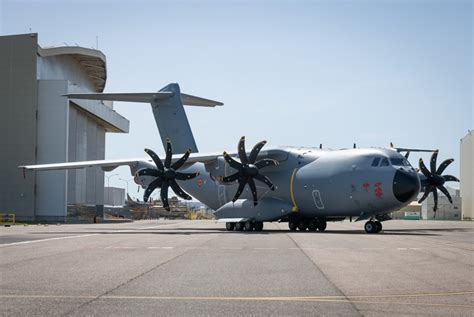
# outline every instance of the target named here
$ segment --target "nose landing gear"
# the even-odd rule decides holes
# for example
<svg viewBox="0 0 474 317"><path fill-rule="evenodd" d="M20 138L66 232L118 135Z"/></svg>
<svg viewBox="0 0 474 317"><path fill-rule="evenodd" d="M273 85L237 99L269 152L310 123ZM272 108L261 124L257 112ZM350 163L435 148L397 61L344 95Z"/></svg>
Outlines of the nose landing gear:
<svg viewBox="0 0 474 317"><path fill-rule="evenodd" d="M370 220L365 223L364 228L367 234L368 233L379 233L382 229L382 224L380 221L376 220Z"/></svg>

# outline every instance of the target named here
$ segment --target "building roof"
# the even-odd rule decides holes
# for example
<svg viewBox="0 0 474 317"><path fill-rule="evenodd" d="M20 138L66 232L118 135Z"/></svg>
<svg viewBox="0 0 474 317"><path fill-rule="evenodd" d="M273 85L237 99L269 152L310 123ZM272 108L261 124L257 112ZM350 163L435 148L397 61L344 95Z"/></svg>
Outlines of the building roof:
<svg viewBox="0 0 474 317"><path fill-rule="evenodd" d="M77 46L68 46L48 48L42 48L38 46L38 54L43 57L63 55L68 55L74 58L84 69L91 80L93 82L97 92L103 92L105 85L107 76L106 65L106 57L101 51Z"/></svg>

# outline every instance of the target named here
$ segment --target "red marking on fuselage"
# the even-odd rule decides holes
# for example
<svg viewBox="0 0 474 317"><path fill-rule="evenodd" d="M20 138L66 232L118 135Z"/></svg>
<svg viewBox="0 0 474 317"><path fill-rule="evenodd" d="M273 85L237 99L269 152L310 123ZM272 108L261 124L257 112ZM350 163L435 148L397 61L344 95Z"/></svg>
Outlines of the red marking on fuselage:
<svg viewBox="0 0 474 317"><path fill-rule="evenodd" d="M381 187L382 183L380 182L378 182L374 184L375 188L374 192L376 197L379 198L381 198L383 195L383 191Z"/></svg>

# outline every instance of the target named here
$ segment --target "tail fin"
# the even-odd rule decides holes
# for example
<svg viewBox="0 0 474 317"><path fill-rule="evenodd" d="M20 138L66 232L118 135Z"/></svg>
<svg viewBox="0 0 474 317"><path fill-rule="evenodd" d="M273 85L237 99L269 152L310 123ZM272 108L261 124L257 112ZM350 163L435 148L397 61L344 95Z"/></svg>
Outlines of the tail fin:
<svg viewBox="0 0 474 317"><path fill-rule="evenodd" d="M221 106L223 103L186 94L181 94L179 85L175 82L166 86L156 93L96 93L74 94L69 94L64 96L73 99L80 99L103 100L133 102L145 102L151 104L156 123L162 140L163 146L166 147L166 140L171 139L174 154L183 153L190 149L195 153L198 149L183 106L184 105L210 107Z"/></svg>
<svg viewBox="0 0 474 317"><path fill-rule="evenodd" d="M180 88L178 84L174 83L175 84L170 84L161 89L160 92L172 92L174 96L164 99L158 99L151 102L153 114L161 137L164 148L166 148L166 140L170 139L172 143L174 153L185 153L189 148L193 152L199 152L190 126L185 112L181 98Z"/></svg>

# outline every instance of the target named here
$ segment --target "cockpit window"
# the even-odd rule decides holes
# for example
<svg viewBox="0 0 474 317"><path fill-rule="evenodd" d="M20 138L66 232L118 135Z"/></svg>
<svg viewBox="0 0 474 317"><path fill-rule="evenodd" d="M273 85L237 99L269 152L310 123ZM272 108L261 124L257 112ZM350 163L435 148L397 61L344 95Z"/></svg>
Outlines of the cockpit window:
<svg viewBox="0 0 474 317"><path fill-rule="evenodd" d="M379 165L380 159L381 158L378 157L374 158L372 163L371 166L376 167Z"/></svg>
<svg viewBox="0 0 474 317"><path fill-rule="evenodd" d="M409 165L408 161L404 158L391 158L390 161L393 166L409 166Z"/></svg>
<svg viewBox="0 0 474 317"><path fill-rule="evenodd" d="M388 166L390 165L388 160L387 158L383 158L380 165L381 167Z"/></svg>

